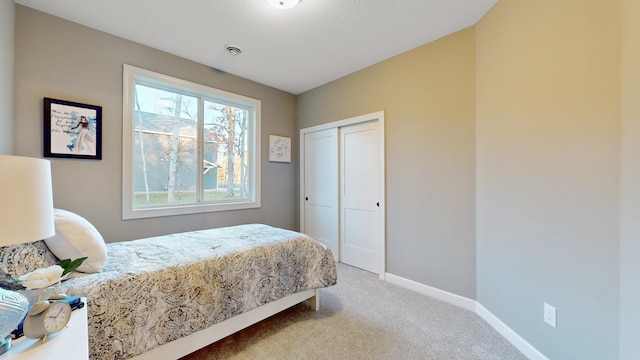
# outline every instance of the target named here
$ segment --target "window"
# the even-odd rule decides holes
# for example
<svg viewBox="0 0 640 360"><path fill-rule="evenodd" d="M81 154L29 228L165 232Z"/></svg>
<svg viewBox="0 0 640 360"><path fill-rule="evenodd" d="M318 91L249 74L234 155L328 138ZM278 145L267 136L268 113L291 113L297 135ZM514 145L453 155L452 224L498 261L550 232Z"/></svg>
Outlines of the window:
<svg viewBox="0 0 640 360"><path fill-rule="evenodd" d="M123 135L123 219L128 219L253 208L260 207L260 101L130 66L124 64Z"/></svg>

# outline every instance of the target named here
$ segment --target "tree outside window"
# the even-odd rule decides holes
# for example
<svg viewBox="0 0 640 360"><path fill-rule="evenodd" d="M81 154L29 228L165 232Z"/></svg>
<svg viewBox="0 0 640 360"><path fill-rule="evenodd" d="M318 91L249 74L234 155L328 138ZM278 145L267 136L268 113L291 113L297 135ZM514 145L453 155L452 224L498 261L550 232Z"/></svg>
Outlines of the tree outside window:
<svg viewBox="0 0 640 360"><path fill-rule="evenodd" d="M129 99L125 98L125 114L130 113L130 118L125 117L125 132L132 131L124 145L124 164L130 164L130 173L123 172L123 189L130 189L132 193L122 197L131 207L123 205L123 215L130 214L131 218L182 213L188 212L213 211L255 207L259 207L259 138L256 134L259 128L259 102L196 84L187 83L191 87L185 87L186 82L149 72L145 70L125 66L125 79L128 71L131 78L124 86L130 85Z"/></svg>

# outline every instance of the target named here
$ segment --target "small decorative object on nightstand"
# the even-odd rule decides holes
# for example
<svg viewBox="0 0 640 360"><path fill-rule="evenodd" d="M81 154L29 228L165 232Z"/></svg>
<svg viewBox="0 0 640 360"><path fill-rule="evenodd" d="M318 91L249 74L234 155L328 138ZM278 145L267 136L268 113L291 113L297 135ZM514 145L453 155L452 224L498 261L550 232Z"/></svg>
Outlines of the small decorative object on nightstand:
<svg viewBox="0 0 640 360"><path fill-rule="evenodd" d="M0 360L35 360L54 359L77 360L85 360L89 359L88 343L88 329L87 306L84 306L87 300L86 298L78 298L74 296L70 296L60 302L70 303L72 308L77 309L71 312L71 317L64 330L48 336L46 342L42 342L39 338L35 339L25 336L21 336L15 340L12 350L7 354L0 356Z"/></svg>
<svg viewBox="0 0 640 360"><path fill-rule="evenodd" d="M56 292L54 295L49 297L49 300L40 300L34 304L29 310L23 326L25 336L34 339L42 339L42 342L45 342L48 335L56 333L60 331L66 327L70 319L72 310L70 305L65 302L61 302L55 301L66 298L66 294L60 294ZM50 289L56 289L52 287Z"/></svg>
<svg viewBox="0 0 640 360"><path fill-rule="evenodd" d="M0 288L0 334L2 337L0 340L0 355L6 352L11 348L12 342L9 334L18 326L27 310L28 304L27 298L18 293Z"/></svg>

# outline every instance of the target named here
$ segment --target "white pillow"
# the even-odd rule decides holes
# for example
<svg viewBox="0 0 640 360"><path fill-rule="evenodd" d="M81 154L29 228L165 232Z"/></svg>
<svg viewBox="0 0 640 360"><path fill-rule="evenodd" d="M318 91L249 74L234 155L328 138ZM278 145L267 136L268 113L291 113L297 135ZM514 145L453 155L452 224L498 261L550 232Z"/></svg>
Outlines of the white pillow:
<svg viewBox="0 0 640 360"><path fill-rule="evenodd" d="M91 223L79 215L69 211L54 208L56 234L52 238L45 239L45 243L57 258L61 260L68 259L74 260L83 257L88 257L76 270L80 272L89 273L101 272L103 267L107 261L107 249L103 237Z"/></svg>

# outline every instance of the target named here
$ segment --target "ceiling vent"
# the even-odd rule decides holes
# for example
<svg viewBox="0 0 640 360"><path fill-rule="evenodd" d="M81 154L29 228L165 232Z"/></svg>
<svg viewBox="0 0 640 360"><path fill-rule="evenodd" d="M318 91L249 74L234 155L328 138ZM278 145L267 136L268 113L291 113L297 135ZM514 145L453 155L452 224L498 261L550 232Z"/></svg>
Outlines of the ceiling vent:
<svg viewBox="0 0 640 360"><path fill-rule="evenodd" d="M233 56L237 56L241 54L242 51L238 46L229 44L230 45L226 45L226 49L229 54Z"/></svg>

